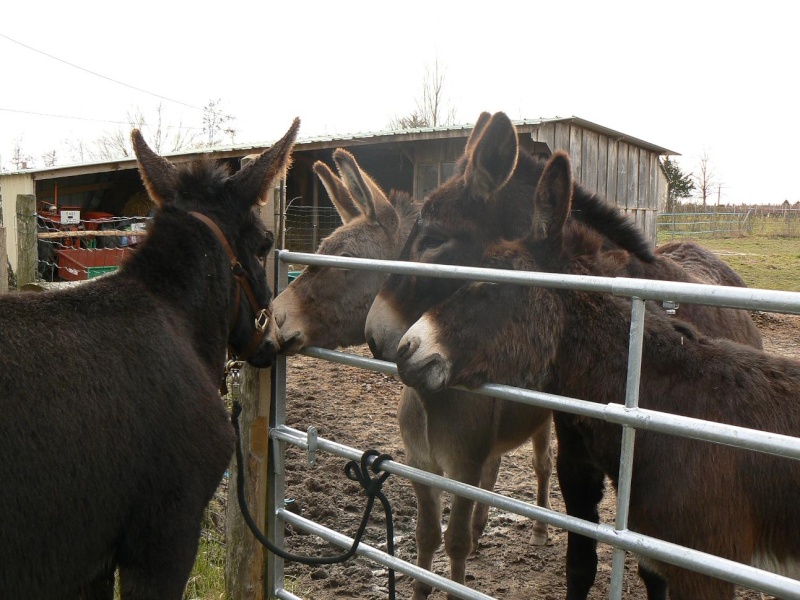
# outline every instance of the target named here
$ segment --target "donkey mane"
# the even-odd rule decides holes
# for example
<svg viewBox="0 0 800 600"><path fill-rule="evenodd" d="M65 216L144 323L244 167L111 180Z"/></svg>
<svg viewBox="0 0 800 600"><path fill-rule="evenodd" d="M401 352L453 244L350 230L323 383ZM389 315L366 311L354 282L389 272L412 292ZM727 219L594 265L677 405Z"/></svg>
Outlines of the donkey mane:
<svg viewBox="0 0 800 600"><path fill-rule="evenodd" d="M650 243L635 222L616 206L598 194L590 191L578 183L573 183L571 216L575 219L607 238L607 242L627 251L646 263L652 262L655 258ZM502 226L506 239L516 239L522 236L528 229L533 210L529 200L537 186L547 160L531 153L519 146L517 163L513 176L506 185L501 199L504 203L503 210L497 211L503 218ZM463 174L468 160L466 156L461 158L457 164L456 171ZM462 204L457 210L462 214L467 208ZM529 193L518 189L523 186L530 188Z"/></svg>

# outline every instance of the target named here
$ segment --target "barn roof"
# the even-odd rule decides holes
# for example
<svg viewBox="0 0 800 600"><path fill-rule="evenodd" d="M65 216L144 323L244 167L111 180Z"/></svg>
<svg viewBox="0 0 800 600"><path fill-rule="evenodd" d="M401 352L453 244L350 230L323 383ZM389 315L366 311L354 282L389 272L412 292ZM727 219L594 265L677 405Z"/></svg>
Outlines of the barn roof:
<svg viewBox="0 0 800 600"><path fill-rule="evenodd" d="M331 149L341 146L371 145L394 142L394 143L467 137L473 128L473 124L342 134L321 135L297 138L294 152L324 149ZM679 153L599 125L578 117L563 117L518 120L513 122L519 132L528 133L545 124L552 123L570 123L643 148L661 155L675 155ZM132 169L136 168L135 158L127 157L118 159L71 165L2 173L6 175L26 173L32 175L34 179L41 180L102 172ZM254 153L259 153L270 146L275 140L266 142L237 145L218 146L193 150L189 152L180 152L163 154L174 162L192 161L202 157L211 157L217 159L238 157Z"/></svg>

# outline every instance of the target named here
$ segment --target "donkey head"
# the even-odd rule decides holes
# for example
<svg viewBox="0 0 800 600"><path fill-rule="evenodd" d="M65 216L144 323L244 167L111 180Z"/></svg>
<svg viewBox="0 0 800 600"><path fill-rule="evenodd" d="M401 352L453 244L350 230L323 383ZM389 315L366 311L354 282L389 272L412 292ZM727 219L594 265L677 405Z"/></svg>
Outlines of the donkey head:
<svg viewBox="0 0 800 600"><path fill-rule="evenodd" d="M281 351L291 354L310 346L331 348L364 343L364 324L369 307L385 279L380 273L313 266L309 266L275 299L275 318L280 330ZM353 156L343 149L337 149L333 156L339 175L335 175L325 163L318 161L314 168L344 223L320 243L318 254L390 260L397 259L416 212L410 196L401 192L392 192L388 198L381 188L361 169Z"/></svg>
<svg viewBox="0 0 800 600"><path fill-rule="evenodd" d="M230 317L228 343L236 355L257 367L270 366L277 348L276 328L271 317L271 290L267 282L264 261L273 244L273 234L265 229L255 209L290 165L291 153L299 127L299 119L295 119L285 136L231 177L222 167L203 162L177 167L151 150L137 129L132 132L132 142L143 181L151 197L163 213L184 214L212 235L204 234L226 254L230 264L229 295ZM216 281L208 284L222 286L226 282Z"/></svg>
<svg viewBox="0 0 800 600"><path fill-rule="evenodd" d="M474 127L453 177L426 198L416 226L400 259L418 262L478 266L488 245L504 239L519 239L531 231L531 225L544 236L549 233L541 228L548 218L546 207L534 218L530 199L534 196L546 162L519 148L515 128L506 115L483 113ZM391 275L377 297L368 315L365 333L372 352L378 358L394 360L400 337L425 311L453 293L462 284L458 281L403 275ZM605 245L626 250L646 263L654 260L650 245L640 230L614 206L570 181L573 209L572 218L581 221L601 235Z"/></svg>
<svg viewBox="0 0 800 600"><path fill-rule="evenodd" d="M475 387L489 381L540 389L547 383L562 333L566 316L558 293L544 288L507 284L472 282L461 286L453 295L427 310L401 338L397 353L398 371L404 383L420 390L436 392L452 385ZM560 271L565 260L564 237L573 188L569 159L563 152L557 152L548 162L534 195L534 209L530 232L518 241L501 241L488 247L481 266L501 269L535 271Z"/></svg>
<svg viewBox="0 0 800 600"><path fill-rule="evenodd" d="M467 143L463 157L458 162L455 175L425 199L417 225L411 233L400 259L417 262L477 266L482 258L484 248L494 240L520 237L530 223L530 199L534 194L544 163L519 151L516 130L505 113L482 113ZM373 304L367 319L366 330L367 340L376 358L394 360L398 341L407 328L428 309L453 293L462 283L458 281L403 275L391 275Z"/></svg>

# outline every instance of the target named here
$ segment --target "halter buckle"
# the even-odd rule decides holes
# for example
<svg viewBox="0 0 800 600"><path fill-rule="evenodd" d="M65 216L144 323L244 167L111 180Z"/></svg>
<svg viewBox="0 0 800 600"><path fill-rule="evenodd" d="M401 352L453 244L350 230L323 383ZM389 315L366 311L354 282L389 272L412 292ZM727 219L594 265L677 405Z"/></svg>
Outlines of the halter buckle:
<svg viewBox="0 0 800 600"><path fill-rule="evenodd" d="M231 359L227 361L225 368L225 373L232 400L237 400L240 394L241 380L241 370L244 364L243 361Z"/></svg>
<svg viewBox="0 0 800 600"><path fill-rule="evenodd" d="M269 324L270 316L268 309L261 309L255 319L255 326L258 332L262 334L267 330Z"/></svg>

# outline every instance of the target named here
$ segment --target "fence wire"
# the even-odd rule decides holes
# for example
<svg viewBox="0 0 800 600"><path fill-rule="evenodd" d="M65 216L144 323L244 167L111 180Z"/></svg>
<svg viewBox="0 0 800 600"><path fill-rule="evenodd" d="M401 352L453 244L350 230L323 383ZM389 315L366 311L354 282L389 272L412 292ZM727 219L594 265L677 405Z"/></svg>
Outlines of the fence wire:
<svg viewBox="0 0 800 600"><path fill-rule="evenodd" d="M739 237L753 235L779 237L800 237L800 208L788 208L769 206L755 207L737 209L719 209L678 211L658 214L657 226L658 240L665 241L687 237Z"/></svg>
<svg viewBox="0 0 800 600"><path fill-rule="evenodd" d="M37 245L37 269L39 278L49 282L80 281L94 278L116 270L121 263L146 233L147 217L125 217L103 216L94 217L89 213L71 223L63 222L59 216L39 213L36 219Z"/></svg>

